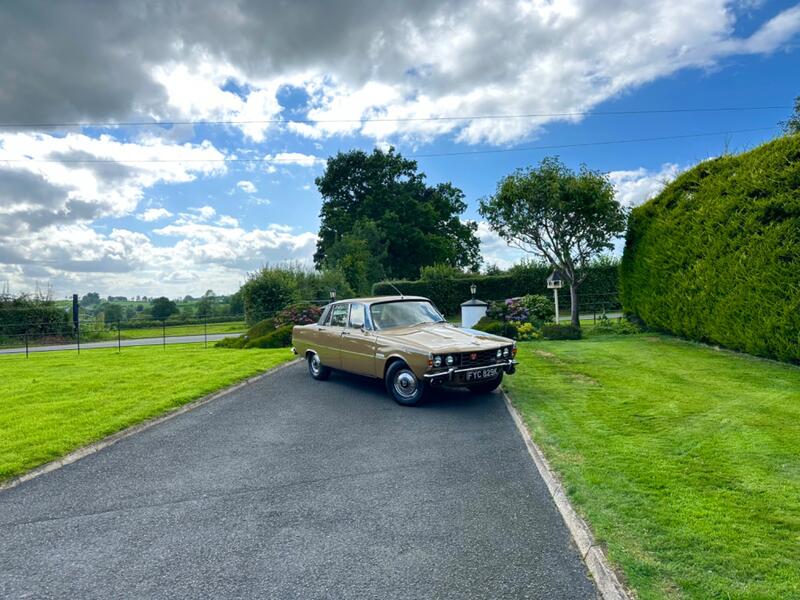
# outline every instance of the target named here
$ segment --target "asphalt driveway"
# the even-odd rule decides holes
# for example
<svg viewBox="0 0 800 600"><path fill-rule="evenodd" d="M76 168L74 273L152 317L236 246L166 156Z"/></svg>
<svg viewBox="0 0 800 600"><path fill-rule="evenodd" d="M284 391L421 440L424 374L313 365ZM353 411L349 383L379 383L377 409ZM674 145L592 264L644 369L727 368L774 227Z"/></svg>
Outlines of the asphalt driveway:
<svg viewBox="0 0 800 600"><path fill-rule="evenodd" d="M311 381L303 365L295 365L225 397L120 442L96 454L0 494L0 598L32 597L419 598L595 598L595 589L498 393L477 397L459 391L438 393L422 408L402 408L387 398L378 382L335 373L328 382Z"/></svg>

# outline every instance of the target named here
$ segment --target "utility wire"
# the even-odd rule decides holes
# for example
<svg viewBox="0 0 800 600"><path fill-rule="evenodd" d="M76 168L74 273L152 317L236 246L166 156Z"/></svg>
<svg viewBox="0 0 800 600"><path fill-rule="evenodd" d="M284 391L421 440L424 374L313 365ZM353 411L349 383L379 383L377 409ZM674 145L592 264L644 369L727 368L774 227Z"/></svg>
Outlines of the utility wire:
<svg viewBox="0 0 800 600"><path fill-rule="evenodd" d="M475 155L559 149L651 142L728 135L742 133L773 131L779 128L777 126L767 127L718 131L665 136L660 136L562 144L540 145L515 148L506 148L414 154L409 154L406 158L426 158ZM282 160L274 158L231 158L209 159L55 159L15 158L6 158L0 157L0 162L11 163L55 163L59 164L148 163L262 163L293 164L297 162L290 159Z"/></svg>
<svg viewBox="0 0 800 600"><path fill-rule="evenodd" d="M568 117L575 116L613 116L659 114L693 113L734 112L778 110L791 110L793 106L776 105L770 106L679 108L606 111L579 111L544 113L498 114L458 116L410 117L372 117L341 119L321 119L299 118L248 120L142 121L113 122L28 122L12 122L0 123L0 128L43 128L98 128L189 125L237 125L276 124L357 123L380 122L415 122L489 120Z"/></svg>

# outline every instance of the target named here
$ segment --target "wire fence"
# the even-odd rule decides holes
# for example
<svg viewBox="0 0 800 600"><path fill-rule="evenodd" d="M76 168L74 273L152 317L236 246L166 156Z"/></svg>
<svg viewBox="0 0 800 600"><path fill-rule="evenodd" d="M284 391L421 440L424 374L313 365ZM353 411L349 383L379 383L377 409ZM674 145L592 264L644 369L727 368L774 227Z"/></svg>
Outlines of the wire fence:
<svg viewBox="0 0 800 600"><path fill-rule="evenodd" d="M155 345L167 345L179 343L203 343L205 347L223 337L239 335L247 330L243 313L177 319L176 320L147 318L111 321L92 318L82 318L77 321L8 323L0 321L0 354L31 353L52 350L74 350L80 353L81 349L98 348L115 348L120 352L123 347Z"/></svg>

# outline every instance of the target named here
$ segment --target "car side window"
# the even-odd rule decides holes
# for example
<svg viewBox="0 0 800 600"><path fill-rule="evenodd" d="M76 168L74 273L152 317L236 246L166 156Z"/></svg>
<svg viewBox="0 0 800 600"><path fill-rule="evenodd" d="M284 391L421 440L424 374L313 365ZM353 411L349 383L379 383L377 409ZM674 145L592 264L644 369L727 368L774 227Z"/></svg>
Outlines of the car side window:
<svg viewBox="0 0 800 600"><path fill-rule="evenodd" d="M355 303L351 305L349 324L349 327L354 328L362 328L365 324L365 306L362 304Z"/></svg>
<svg viewBox="0 0 800 600"><path fill-rule="evenodd" d="M342 327L346 326L347 321L349 304L344 303L342 304L337 304L332 308L330 325L336 327Z"/></svg>

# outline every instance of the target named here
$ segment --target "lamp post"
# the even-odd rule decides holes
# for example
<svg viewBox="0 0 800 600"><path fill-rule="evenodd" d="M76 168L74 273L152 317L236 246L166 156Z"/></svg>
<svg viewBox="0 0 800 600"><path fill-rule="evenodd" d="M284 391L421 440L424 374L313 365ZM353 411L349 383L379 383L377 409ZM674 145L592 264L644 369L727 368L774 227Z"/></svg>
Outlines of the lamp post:
<svg viewBox="0 0 800 600"><path fill-rule="evenodd" d="M470 286L470 290L473 300L475 297L477 288L474 282Z"/></svg>
<svg viewBox="0 0 800 600"><path fill-rule="evenodd" d="M336 299L336 293L335 289L331 289L329 293L330 298L331 302L334 302Z"/></svg>

